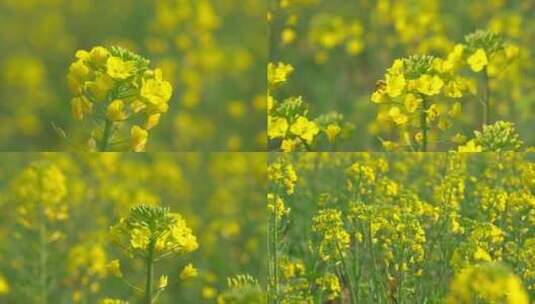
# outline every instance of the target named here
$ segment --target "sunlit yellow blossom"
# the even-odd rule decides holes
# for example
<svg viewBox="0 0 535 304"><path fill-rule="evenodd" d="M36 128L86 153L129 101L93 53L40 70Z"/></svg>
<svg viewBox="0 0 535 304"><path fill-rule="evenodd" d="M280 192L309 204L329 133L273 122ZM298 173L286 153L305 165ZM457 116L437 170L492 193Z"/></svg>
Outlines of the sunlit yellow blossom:
<svg viewBox="0 0 535 304"><path fill-rule="evenodd" d="M416 90L421 93L430 96L439 94L444 84L444 81L438 76L437 75L431 76L427 74L424 74L419 77L415 82Z"/></svg>
<svg viewBox="0 0 535 304"><path fill-rule="evenodd" d="M315 122L309 120L305 117L301 116L291 125L290 130L292 133L300 137L305 140L309 144L311 144L315 136L319 133L319 129Z"/></svg>
<svg viewBox="0 0 535 304"><path fill-rule="evenodd" d="M456 304L464 304L473 303L474 298L486 303L529 304L528 296L525 291L519 278L507 268L500 264L496 263L482 263L484 264L475 265L461 271L455 278L451 284L450 288L450 292L447 298L447 303Z"/></svg>
<svg viewBox="0 0 535 304"><path fill-rule="evenodd" d="M290 64L286 64L281 62L277 64L273 63L269 63L268 65L267 72L267 77L268 85L271 87L278 85L278 84L286 82L287 80L288 75L292 73L294 69Z"/></svg>
<svg viewBox="0 0 535 304"><path fill-rule="evenodd" d="M140 96L145 98L148 104L156 109L160 112L166 112L168 109L168 102L172 95L172 88L171 84L163 79L162 72L159 68L154 71L154 78L150 78L142 81L142 86L140 92Z"/></svg>
<svg viewBox="0 0 535 304"><path fill-rule="evenodd" d="M130 243L133 248L145 249L148 245L150 240L150 231L145 227L141 228L136 228L132 230Z"/></svg>
<svg viewBox="0 0 535 304"><path fill-rule="evenodd" d="M422 102L422 99L416 95L414 94L406 94L404 98L404 105L406 110L410 113L414 113L418 108Z"/></svg>
<svg viewBox="0 0 535 304"><path fill-rule="evenodd" d="M284 152L290 152L295 151L299 144L299 140L295 139L284 139L281 144L281 150Z"/></svg>
<svg viewBox="0 0 535 304"><path fill-rule="evenodd" d="M135 152L140 152L144 151L147 142L148 136L148 132L144 129L136 125L131 128L130 135L130 141L132 149Z"/></svg>
<svg viewBox="0 0 535 304"><path fill-rule="evenodd" d="M289 125L286 119L282 117L270 117L272 116L268 117L268 135L270 139L281 137L285 137L287 131L289 127Z"/></svg>
<svg viewBox="0 0 535 304"><path fill-rule="evenodd" d="M160 113L156 113L154 114L150 114L147 118L147 120L144 126L145 130L149 130L158 125L161 115Z"/></svg>
<svg viewBox="0 0 535 304"><path fill-rule="evenodd" d="M86 66L82 60L78 60L70 65L68 74L67 78L71 92L76 95L82 94L83 90L83 85L89 78L90 74L90 70L88 66Z"/></svg>
<svg viewBox="0 0 535 304"><path fill-rule="evenodd" d="M166 288L168 285L168 276L164 275L160 276L158 287L160 289Z"/></svg>
<svg viewBox="0 0 535 304"><path fill-rule="evenodd" d="M482 151L482 147L476 144L474 140L469 140L465 145L461 146L458 147L458 152L480 152Z"/></svg>
<svg viewBox="0 0 535 304"><path fill-rule="evenodd" d="M190 263L191 264L187 264L183 269L180 274L180 279L185 280L197 277L198 273L197 269Z"/></svg>
<svg viewBox="0 0 535 304"><path fill-rule="evenodd" d="M492 260L492 259L488 252L482 248L481 247L477 247L476 251L474 253L473 258L477 261L483 261L487 262Z"/></svg>
<svg viewBox="0 0 535 304"><path fill-rule="evenodd" d="M386 93L391 97L396 97L400 95L403 91L405 87L406 83L406 81L403 75L404 74L387 74L385 79L386 83Z"/></svg>
<svg viewBox="0 0 535 304"><path fill-rule="evenodd" d="M488 63L488 60L487 55L483 49L477 49L475 53L473 53L469 58L468 56L467 62L470 66L473 71L478 72L482 70Z"/></svg>
<svg viewBox="0 0 535 304"><path fill-rule="evenodd" d="M378 90L374 92L373 93L371 97L371 101L375 103L382 103L385 99L385 94L386 92L382 90Z"/></svg>
<svg viewBox="0 0 535 304"><path fill-rule="evenodd" d="M126 79L133 75L135 71L135 61L125 61L119 57L112 56L107 59L106 66L108 75L115 79Z"/></svg>
<svg viewBox="0 0 535 304"><path fill-rule="evenodd" d="M333 142L340 133L341 131L341 127L336 124L330 124L326 127L325 132L329 141Z"/></svg>
<svg viewBox="0 0 535 304"><path fill-rule="evenodd" d="M389 115L394 122L399 125L401 125L406 124L408 120L408 116L402 113L399 107L391 107L389 111Z"/></svg>
<svg viewBox="0 0 535 304"><path fill-rule="evenodd" d="M113 101L112 101L109 105L107 109L106 115L109 120L114 121L120 121L126 119L127 114L126 113L124 109L125 108L124 103L122 100L118 99Z"/></svg>
<svg viewBox="0 0 535 304"><path fill-rule="evenodd" d="M88 58L95 66L100 68L100 67L104 66L107 62L107 60L111 54L110 53L107 49L101 46L98 46L93 48L90 52L88 56Z"/></svg>

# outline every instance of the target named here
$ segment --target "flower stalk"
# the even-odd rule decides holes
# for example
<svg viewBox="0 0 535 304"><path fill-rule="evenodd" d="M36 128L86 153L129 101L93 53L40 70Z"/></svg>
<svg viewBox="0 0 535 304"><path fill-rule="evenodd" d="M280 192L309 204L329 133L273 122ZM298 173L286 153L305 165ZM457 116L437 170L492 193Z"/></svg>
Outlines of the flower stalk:
<svg viewBox="0 0 535 304"><path fill-rule="evenodd" d="M155 244L154 240L152 240L149 245L148 249L148 253L146 261L146 276L145 299L145 304L151 304L153 299L153 295L154 275L154 244Z"/></svg>
<svg viewBox="0 0 535 304"><path fill-rule="evenodd" d="M484 86L483 107L483 126L488 125L490 122L490 84L488 72L488 68L486 67L485 67L483 73L484 81Z"/></svg>
<svg viewBox="0 0 535 304"><path fill-rule="evenodd" d="M427 118L428 104L426 99L423 95L422 98L422 105L420 115L420 127L422 134L421 145L421 149L422 153L427 151L428 141L428 131Z"/></svg>

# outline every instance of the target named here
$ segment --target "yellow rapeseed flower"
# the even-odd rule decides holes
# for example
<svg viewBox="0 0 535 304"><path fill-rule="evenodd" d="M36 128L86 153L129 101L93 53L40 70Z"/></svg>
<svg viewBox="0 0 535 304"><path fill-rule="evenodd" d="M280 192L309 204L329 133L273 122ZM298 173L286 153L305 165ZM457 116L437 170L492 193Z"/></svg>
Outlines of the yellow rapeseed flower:
<svg viewBox="0 0 535 304"><path fill-rule="evenodd" d="M341 131L341 127L336 124L330 124L326 127L325 132L329 141L333 142L340 133Z"/></svg>
<svg viewBox="0 0 535 304"><path fill-rule="evenodd" d="M458 147L458 152L480 152L482 151L482 147L476 144L474 140L469 140L465 145L461 146Z"/></svg>
<svg viewBox="0 0 535 304"><path fill-rule="evenodd" d="M126 79L133 75L135 71L135 61L125 61L119 57L112 56L107 59L106 66L108 75L115 79Z"/></svg>
<svg viewBox="0 0 535 304"><path fill-rule="evenodd" d="M399 107L395 107L390 108L389 113L389 115L394 122L398 125L402 125L407 123L408 121L408 116L402 113Z"/></svg>
<svg viewBox="0 0 535 304"><path fill-rule="evenodd" d="M282 117L269 117L268 120L268 135L270 139L272 139L280 137L285 137L287 131L289 127L289 125L286 119Z"/></svg>
<svg viewBox="0 0 535 304"><path fill-rule="evenodd" d="M168 285L168 276L166 275L161 275L159 281L158 288L161 289L166 288Z"/></svg>
<svg viewBox="0 0 535 304"><path fill-rule="evenodd" d="M385 79L386 83L386 93L391 97L396 97L402 94L406 84L406 81L403 75L404 74L387 74Z"/></svg>
<svg viewBox="0 0 535 304"><path fill-rule="evenodd" d="M444 81L438 76L437 75L431 76L427 74L422 74L415 82L415 87L417 91L423 94L430 96L439 94L444 84Z"/></svg>
<svg viewBox="0 0 535 304"><path fill-rule="evenodd" d="M470 66L473 71L478 72L482 70L488 63L488 59L486 54L484 50L480 48L481 49L477 49L477 51L469 57L468 56L467 62Z"/></svg>
<svg viewBox="0 0 535 304"><path fill-rule="evenodd" d="M107 118L112 121L121 121L125 119L126 119L127 114L124 110L124 103L122 100L118 99L113 101L112 101L108 106L106 114Z"/></svg>
<svg viewBox="0 0 535 304"><path fill-rule="evenodd" d="M267 73L268 86L271 87L286 82L287 80L288 75L292 73L294 69L290 64L287 64L280 62L278 64L270 63L268 64Z"/></svg>
<svg viewBox="0 0 535 304"><path fill-rule="evenodd" d="M185 280L197 277L198 273L197 269L190 263L184 267L180 274L180 279Z"/></svg>
<svg viewBox="0 0 535 304"><path fill-rule="evenodd" d="M315 136L319 133L319 129L317 125L313 121L309 121L305 116L301 116L291 125L290 130L292 133L300 137L305 140L309 144L311 144Z"/></svg>
<svg viewBox="0 0 535 304"><path fill-rule="evenodd" d="M132 150L135 152L140 152L144 151L147 141L148 136L148 132L144 129L136 125L135 125L131 128L130 135L131 139L130 139Z"/></svg>
<svg viewBox="0 0 535 304"><path fill-rule="evenodd" d="M130 236L130 245L134 248L144 249L148 246L150 239L150 232L148 228L144 227L139 229L137 228L132 230Z"/></svg>
<svg viewBox="0 0 535 304"><path fill-rule="evenodd" d="M167 112L168 108L168 102L172 95L172 88L171 84L163 79L162 72L159 68L154 71L154 77L147 80L144 79L142 82L142 86L140 92L140 96L146 100L147 104L155 108L159 112Z"/></svg>
<svg viewBox="0 0 535 304"><path fill-rule="evenodd" d="M404 98L404 105L406 110L410 113L414 113L420 105L422 103L422 99L418 96L414 94L406 94Z"/></svg>

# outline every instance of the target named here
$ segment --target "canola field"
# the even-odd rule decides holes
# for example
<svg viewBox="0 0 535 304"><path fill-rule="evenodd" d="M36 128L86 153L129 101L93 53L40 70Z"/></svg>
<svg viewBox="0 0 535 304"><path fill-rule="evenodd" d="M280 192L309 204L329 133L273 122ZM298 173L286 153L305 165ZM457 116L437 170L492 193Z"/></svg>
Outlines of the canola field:
<svg viewBox="0 0 535 304"><path fill-rule="evenodd" d="M527 303L535 297L535 164L532 156L516 153L493 153L473 154L451 153L326 153L272 154L268 171L269 249L268 297L271 303Z"/></svg>
<svg viewBox="0 0 535 304"><path fill-rule="evenodd" d="M534 1L505 1L373 0L345 1L300 0L296 1L270 1L268 20L270 28L270 66L268 70L268 131L270 151L474 151L521 150L533 145L534 89L535 77L532 45L535 37ZM496 145L498 141L508 141L511 145Z"/></svg>

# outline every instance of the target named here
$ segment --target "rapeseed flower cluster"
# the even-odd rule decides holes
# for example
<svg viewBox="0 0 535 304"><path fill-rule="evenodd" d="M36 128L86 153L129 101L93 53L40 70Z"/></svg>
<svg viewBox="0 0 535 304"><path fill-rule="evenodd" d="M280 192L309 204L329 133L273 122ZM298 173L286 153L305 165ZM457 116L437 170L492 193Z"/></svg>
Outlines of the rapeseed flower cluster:
<svg viewBox="0 0 535 304"><path fill-rule="evenodd" d="M89 51L81 50L76 53L77 60L70 65L67 77L70 89L75 96L71 101L72 115L79 120L89 120L97 125L91 132L88 142L90 149L101 151L127 149L137 152L144 151L148 137L148 131L158 124L161 116L168 111L169 107L168 103L172 95L172 89L171 84L163 79L162 70L158 69L153 70L149 69L149 61L140 56L120 47L106 48L98 45Z"/></svg>
<svg viewBox="0 0 535 304"><path fill-rule="evenodd" d="M267 93L268 103L268 118L267 131L268 139L277 145L276 149L287 152L304 150L305 151L312 151L315 143L319 143L320 134L324 134L325 138L331 147L335 147L337 140L352 128L350 124L344 123L342 115L334 112L319 116L315 119L309 118L309 114L308 104L304 101L302 96L293 97L289 97L279 102L274 95L275 90L288 81L288 77L295 71L291 65L280 62L278 63L269 63L267 70L267 81L268 89Z"/></svg>
<svg viewBox="0 0 535 304"><path fill-rule="evenodd" d="M367 1L342 2L310 1L273 1L268 14L271 62L290 62L296 71L284 91L303 92L310 109L316 115L336 111L344 115L345 119L357 126L358 131L345 134L346 141L337 143L336 147L318 144L312 147L313 151L346 150L374 151L383 150L422 151L427 133L427 151L448 151L467 144L474 131L482 131L484 126L501 120L514 123L522 138L528 145L533 145L528 126L533 115L529 105L533 96L531 86L533 59L529 54L535 24L532 20L529 6L519 3L510 4L503 1L488 3L468 3L462 10L452 2L437 0L382 0L373 2ZM401 54L404 58L433 56L436 60L435 71L429 71L429 76L422 77L419 90L407 87L409 80L415 80L419 75L402 79L394 73L384 72L385 67L392 67ZM424 96L430 111L415 111L423 104L419 95ZM424 128L420 112L424 112L430 122ZM377 102L385 96L383 104L369 103L371 94ZM374 83L382 73L382 81ZM482 28L471 33L465 31Z"/></svg>

